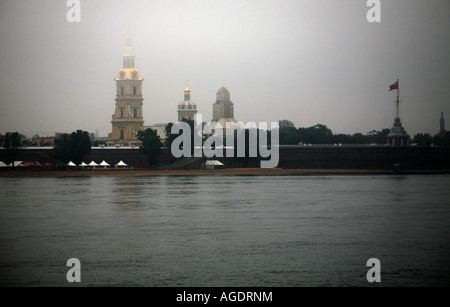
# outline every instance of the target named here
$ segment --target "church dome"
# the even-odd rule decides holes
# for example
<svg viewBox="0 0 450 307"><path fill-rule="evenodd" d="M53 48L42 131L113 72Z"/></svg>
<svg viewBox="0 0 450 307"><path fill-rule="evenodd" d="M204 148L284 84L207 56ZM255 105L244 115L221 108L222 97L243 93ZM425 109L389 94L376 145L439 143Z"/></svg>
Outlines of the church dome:
<svg viewBox="0 0 450 307"><path fill-rule="evenodd" d="M196 110L196 104L192 101L190 99L190 94L191 90L189 88L187 84L186 87L184 91L184 101L180 102L178 105L178 109L186 110Z"/></svg>
<svg viewBox="0 0 450 307"><path fill-rule="evenodd" d="M216 96L216 100L219 101L225 101L230 100L230 92L224 87L222 87L217 91Z"/></svg>
<svg viewBox="0 0 450 307"><path fill-rule="evenodd" d="M196 103L192 101L183 101L179 103L178 106L179 109L196 109Z"/></svg>

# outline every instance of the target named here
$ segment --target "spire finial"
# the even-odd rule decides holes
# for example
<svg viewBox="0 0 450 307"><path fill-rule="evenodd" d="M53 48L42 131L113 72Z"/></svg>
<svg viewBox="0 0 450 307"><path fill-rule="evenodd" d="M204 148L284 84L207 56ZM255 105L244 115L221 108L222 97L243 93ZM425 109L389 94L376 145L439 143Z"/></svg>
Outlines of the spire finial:
<svg viewBox="0 0 450 307"><path fill-rule="evenodd" d="M123 67L126 68L134 68L135 66L135 57L134 50L132 46L132 39L129 37L127 37L126 40L126 44L123 56Z"/></svg>
<svg viewBox="0 0 450 307"><path fill-rule="evenodd" d="M188 86L188 81L186 81L186 87L184 91L184 97L185 97L184 101L190 101L190 90Z"/></svg>

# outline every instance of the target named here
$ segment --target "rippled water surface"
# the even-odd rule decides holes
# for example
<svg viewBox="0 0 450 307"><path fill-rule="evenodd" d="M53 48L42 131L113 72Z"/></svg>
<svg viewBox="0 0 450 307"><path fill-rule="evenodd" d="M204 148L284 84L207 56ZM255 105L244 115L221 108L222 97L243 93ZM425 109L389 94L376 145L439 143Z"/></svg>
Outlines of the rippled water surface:
<svg viewBox="0 0 450 307"><path fill-rule="evenodd" d="M411 176L195 176L32 178L0 178L0 286L68 286L66 260L77 257L81 262L81 285L108 286L366 286L367 259L378 258L381 263L381 286L450 286L450 175Z"/></svg>

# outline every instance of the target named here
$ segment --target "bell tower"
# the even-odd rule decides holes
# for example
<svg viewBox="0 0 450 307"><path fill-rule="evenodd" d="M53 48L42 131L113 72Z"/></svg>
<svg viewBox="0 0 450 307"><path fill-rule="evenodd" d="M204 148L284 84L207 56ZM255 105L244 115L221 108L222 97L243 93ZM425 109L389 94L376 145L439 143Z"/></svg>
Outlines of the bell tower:
<svg viewBox="0 0 450 307"><path fill-rule="evenodd" d="M144 119L143 121L143 107L142 84L143 80L138 70L135 66L135 56L131 40L127 38L126 43L125 51L123 55L123 68L119 71L119 75L116 79L116 100L115 112L112 116L112 131L108 136L107 144L110 146L138 146L142 143L137 139L137 132L143 130Z"/></svg>
<svg viewBox="0 0 450 307"><path fill-rule="evenodd" d="M196 103L190 100L190 95L191 91L188 86L187 84L186 87L184 91L184 101L180 102L178 105L178 122L180 122L184 119L190 120L194 120L195 116L196 113L197 115L197 108Z"/></svg>

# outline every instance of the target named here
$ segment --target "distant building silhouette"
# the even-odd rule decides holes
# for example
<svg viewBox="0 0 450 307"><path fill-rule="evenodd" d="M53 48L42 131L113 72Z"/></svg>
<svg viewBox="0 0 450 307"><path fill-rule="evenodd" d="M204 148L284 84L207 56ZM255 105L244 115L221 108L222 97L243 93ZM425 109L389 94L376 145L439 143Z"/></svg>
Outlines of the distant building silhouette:
<svg viewBox="0 0 450 307"><path fill-rule="evenodd" d="M213 117L212 121L217 122L224 128L226 128L226 123L230 123L236 126L237 122L234 118L234 105L232 101L231 103L230 97L230 93L225 87L221 87L216 94L216 100L213 106Z"/></svg>
<svg viewBox="0 0 450 307"><path fill-rule="evenodd" d="M441 134L445 133L445 123L444 114L445 113L441 112L440 125L440 132Z"/></svg>

